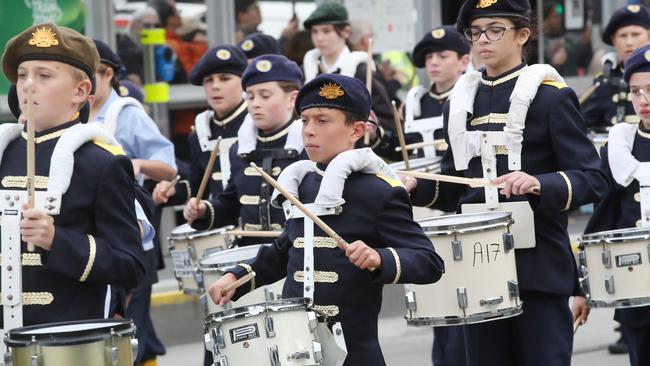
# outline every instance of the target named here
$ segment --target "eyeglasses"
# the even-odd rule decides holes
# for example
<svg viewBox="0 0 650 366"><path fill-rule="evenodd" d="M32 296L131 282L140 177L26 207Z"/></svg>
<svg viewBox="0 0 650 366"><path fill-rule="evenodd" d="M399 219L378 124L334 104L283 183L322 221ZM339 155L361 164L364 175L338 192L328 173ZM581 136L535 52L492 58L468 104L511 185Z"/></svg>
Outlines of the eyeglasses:
<svg viewBox="0 0 650 366"><path fill-rule="evenodd" d="M492 26L484 29L477 27L471 27L464 30L465 37L472 42L478 41L483 33L484 33L489 41L497 41L501 39L506 31L510 29L517 29L517 27L508 27Z"/></svg>

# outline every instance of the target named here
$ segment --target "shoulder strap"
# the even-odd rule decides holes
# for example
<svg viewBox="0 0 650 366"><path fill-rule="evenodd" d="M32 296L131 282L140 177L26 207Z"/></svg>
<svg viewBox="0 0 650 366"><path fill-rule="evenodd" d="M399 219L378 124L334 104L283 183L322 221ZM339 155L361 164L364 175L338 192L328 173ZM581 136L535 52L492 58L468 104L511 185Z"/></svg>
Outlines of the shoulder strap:
<svg viewBox="0 0 650 366"><path fill-rule="evenodd" d="M115 135L119 113L127 106L133 106L144 110L144 109L141 103L135 99L131 97L121 97L112 102L108 108L105 116L104 123L104 127L111 135Z"/></svg>

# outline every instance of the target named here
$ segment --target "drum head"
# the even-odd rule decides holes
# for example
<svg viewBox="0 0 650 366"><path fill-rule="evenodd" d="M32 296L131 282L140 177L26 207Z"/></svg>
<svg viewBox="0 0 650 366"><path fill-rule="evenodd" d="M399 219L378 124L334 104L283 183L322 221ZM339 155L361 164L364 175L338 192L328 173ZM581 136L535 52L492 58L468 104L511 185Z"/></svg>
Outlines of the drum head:
<svg viewBox="0 0 650 366"><path fill-rule="evenodd" d="M208 315L206 319L206 325L209 326L237 319L249 317L269 312L276 312L298 310L307 310L311 300L307 298L288 298L265 302L259 304L249 305L228 309Z"/></svg>
<svg viewBox="0 0 650 366"><path fill-rule="evenodd" d="M423 169L431 166L440 165L441 157L437 157L432 159L428 158L423 158L409 159L410 170L414 170ZM405 170L405 163L402 161L398 162L392 163L388 165L394 170Z"/></svg>
<svg viewBox="0 0 650 366"><path fill-rule="evenodd" d="M422 227L425 232L430 231L443 231L459 229L466 229L482 227L489 225L504 223L509 221L511 216L510 212L495 211L491 212L464 214L447 215L436 217L420 219L416 220Z"/></svg>
<svg viewBox="0 0 650 366"><path fill-rule="evenodd" d="M25 347L35 342L45 345L71 345L89 343L106 338L113 332L119 336L130 336L134 334L135 328L131 320L102 319L93 320L51 323L17 328L9 331L5 339L5 343L11 347Z"/></svg>
<svg viewBox="0 0 650 366"><path fill-rule="evenodd" d="M650 239L650 228L638 227L640 228L627 228L586 234L581 237L579 241L581 245L599 245L604 241L609 243L624 242L628 241L645 240Z"/></svg>
<svg viewBox="0 0 650 366"><path fill-rule="evenodd" d="M170 236L171 239L181 239L186 238L191 234L196 232L188 223L178 226L171 231Z"/></svg>
<svg viewBox="0 0 650 366"><path fill-rule="evenodd" d="M260 248L265 245L271 245L269 244L259 244L248 246L235 248L221 251L210 254L199 261L199 266L201 269L218 268L230 267L247 260L255 258Z"/></svg>

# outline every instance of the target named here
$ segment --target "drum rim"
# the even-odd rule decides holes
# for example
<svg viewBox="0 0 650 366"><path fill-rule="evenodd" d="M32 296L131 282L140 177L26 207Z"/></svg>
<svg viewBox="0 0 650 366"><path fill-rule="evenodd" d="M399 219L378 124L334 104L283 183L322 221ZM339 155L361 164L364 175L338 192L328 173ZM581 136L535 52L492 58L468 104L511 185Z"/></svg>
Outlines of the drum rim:
<svg viewBox="0 0 650 366"><path fill-rule="evenodd" d="M440 165L442 158L441 156L437 156L433 158L421 157L410 159L409 160L409 164L412 165L420 165L417 163L425 162L432 163L434 164L429 164L427 165L432 165L436 164ZM391 167L398 165L404 165L404 161L399 161L388 164Z"/></svg>
<svg viewBox="0 0 650 366"><path fill-rule="evenodd" d="M490 230L501 225L508 225L512 224L512 214L507 211L491 211L490 212L472 213L447 215L443 215L434 217L429 217L416 220L417 223L421 226L426 235L449 235L455 232L462 233L466 233ZM457 224L453 224L430 226L423 226L422 223L429 221L439 221L456 216L461 216L471 218L475 217L477 218L486 215L492 216L490 218Z"/></svg>
<svg viewBox="0 0 650 366"><path fill-rule="evenodd" d="M78 321L46 323L17 328L7 331L4 341L8 347L27 347L33 344L38 343L45 346L52 345L61 346L85 344L105 339L113 334L120 337L128 336L130 337L135 334L135 326L132 320L128 319L91 319ZM97 328L59 333L25 334L27 332L39 329L63 326L69 326L81 324L101 324L108 323L115 325Z"/></svg>
<svg viewBox="0 0 650 366"><path fill-rule="evenodd" d="M233 267L240 263L243 263L247 260L254 259L259 251L263 246L269 246L269 243L263 243L259 244L255 244L246 246L227 249L212 253L206 256L205 255L199 260L197 265L199 272L211 272ZM246 248L252 248L254 247L258 247L258 249L254 256L243 260L230 262L219 263L209 264L203 262L213 256L220 255L223 253L230 251L240 251L249 250Z"/></svg>
<svg viewBox="0 0 650 366"><path fill-rule="evenodd" d="M587 234L583 234L578 240L580 245L590 246L595 245L600 245L604 243L611 244L637 240L646 240L650 239L650 228L636 227L632 228L629 228L610 230Z"/></svg>
<svg viewBox="0 0 650 366"><path fill-rule="evenodd" d="M207 315L205 321L205 326L209 328L218 324L229 322L239 319L243 319L259 315L270 311L275 312L281 312L302 309L307 311L311 311L310 307L311 301L310 299L301 297L297 297L293 298L286 298L254 304L245 305L212 313ZM252 312L248 309L255 309L256 311Z"/></svg>
<svg viewBox="0 0 650 366"><path fill-rule="evenodd" d="M466 317L455 317L451 318L447 317L423 317L409 318L407 314L405 317L408 326L452 326L466 324L475 324L504 319L520 315L523 313L523 305L520 300L517 306L492 311L473 314Z"/></svg>
<svg viewBox="0 0 650 366"><path fill-rule="evenodd" d="M645 306L650 305L650 297L637 297L639 298L620 299L609 302L602 300L598 300L588 299L588 303L590 307L597 308L631 308Z"/></svg>
<svg viewBox="0 0 650 366"><path fill-rule="evenodd" d="M229 225L222 227L214 229L208 230L187 232L182 234L174 234L175 229L186 225L191 228L188 223L180 225L173 229L168 236L168 240L172 241L174 240L179 241L177 240L200 238L200 237L211 236L216 234L223 235L228 233L226 232L232 230L235 228L233 225Z"/></svg>

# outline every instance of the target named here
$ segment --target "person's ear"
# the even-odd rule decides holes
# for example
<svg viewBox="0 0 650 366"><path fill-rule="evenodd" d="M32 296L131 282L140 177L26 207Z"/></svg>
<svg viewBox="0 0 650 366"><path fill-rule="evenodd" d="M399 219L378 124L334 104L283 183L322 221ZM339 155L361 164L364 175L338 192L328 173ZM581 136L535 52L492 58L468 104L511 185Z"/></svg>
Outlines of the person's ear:
<svg viewBox="0 0 650 366"><path fill-rule="evenodd" d="M460 61L460 71L461 73L465 72L470 61L470 57L469 54L464 54L466 55L461 56Z"/></svg>
<svg viewBox="0 0 650 366"><path fill-rule="evenodd" d="M86 79L79 82L78 83L73 94L73 103L78 104L82 104L89 98L92 86L91 81Z"/></svg>
<svg viewBox="0 0 650 366"><path fill-rule="evenodd" d="M295 109L295 103L297 98L298 92L298 90L294 90L289 93L288 92L289 102L290 106L292 110Z"/></svg>
<svg viewBox="0 0 650 366"><path fill-rule="evenodd" d="M351 136L352 141L356 143L356 142L364 136L366 129L366 123L363 121L355 121L353 125L353 128Z"/></svg>
<svg viewBox="0 0 650 366"><path fill-rule="evenodd" d="M529 39L531 35L531 31L529 28L525 27L520 29L519 29L517 33L517 41L518 45L523 47L523 46Z"/></svg>

